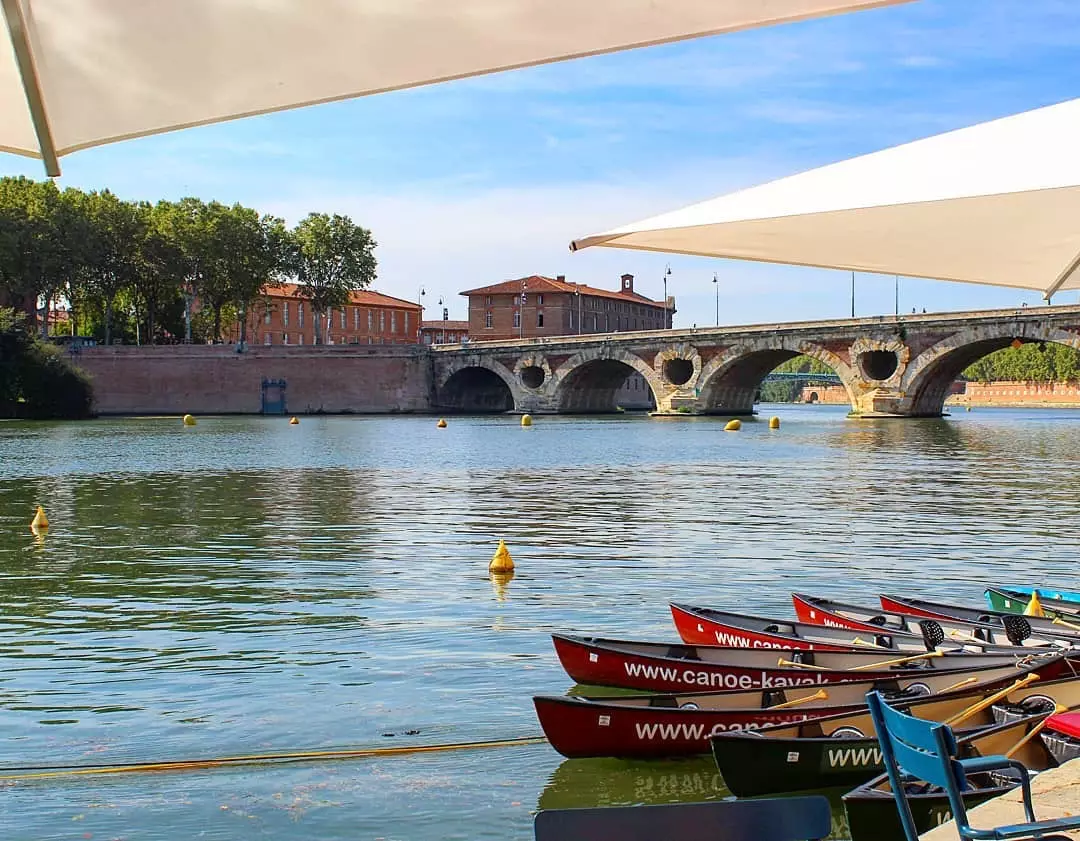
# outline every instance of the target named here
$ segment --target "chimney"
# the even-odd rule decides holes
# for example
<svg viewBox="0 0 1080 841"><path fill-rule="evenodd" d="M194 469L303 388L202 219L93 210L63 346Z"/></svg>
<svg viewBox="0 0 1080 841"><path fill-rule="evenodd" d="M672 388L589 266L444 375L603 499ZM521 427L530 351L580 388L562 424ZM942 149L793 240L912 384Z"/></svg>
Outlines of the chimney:
<svg viewBox="0 0 1080 841"><path fill-rule="evenodd" d="M561 275L557 275L556 280L559 282L565 282L565 275L559 274Z"/></svg>
<svg viewBox="0 0 1080 841"><path fill-rule="evenodd" d="M623 274L621 277L621 292L628 293L633 293L634 289L633 284L634 276L631 274Z"/></svg>

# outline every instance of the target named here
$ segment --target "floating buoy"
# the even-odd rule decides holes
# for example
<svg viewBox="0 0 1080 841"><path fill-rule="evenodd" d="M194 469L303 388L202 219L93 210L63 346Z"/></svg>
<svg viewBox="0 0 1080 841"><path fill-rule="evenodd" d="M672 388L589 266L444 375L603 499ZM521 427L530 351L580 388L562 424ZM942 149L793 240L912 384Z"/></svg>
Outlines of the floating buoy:
<svg viewBox="0 0 1080 841"><path fill-rule="evenodd" d="M1031 598L1024 610L1023 615L1034 617L1044 617L1045 615L1043 608L1039 599L1037 590L1033 590Z"/></svg>
<svg viewBox="0 0 1080 841"><path fill-rule="evenodd" d="M445 428L447 427L447 423L445 419L440 418L437 423L437 428Z"/></svg>
<svg viewBox="0 0 1080 841"><path fill-rule="evenodd" d="M49 529L49 522L43 507L39 505L31 524L31 529L35 531L45 531Z"/></svg>
<svg viewBox="0 0 1080 841"><path fill-rule="evenodd" d="M523 414L521 417L521 427L532 427L532 420L531 415L527 414Z"/></svg>
<svg viewBox="0 0 1080 841"><path fill-rule="evenodd" d="M966 409L967 412L971 412L972 410L971 406L967 406Z"/></svg>
<svg viewBox="0 0 1080 841"><path fill-rule="evenodd" d="M196 419L190 414L185 414L183 417L183 424L186 426L196 426Z"/></svg>
<svg viewBox="0 0 1080 841"><path fill-rule="evenodd" d="M738 419L732 419L724 426L724 431L737 431L741 429L741 421Z"/></svg>
<svg viewBox="0 0 1080 841"><path fill-rule="evenodd" d="M780 421L779 417L774 416L769 419L769 429L775 430L780 428Z"/></svg>
<svg viewBox="0 0 1080 841"><path fill-rule="evenodd" d="M504 541L500 539L497 549L489 565L489 573L503 574L511 572L515 569L513 560L506 546Z"/></svg>
<svg viewBox="0 0 1080 841"><path fill-rule="evenodd" d="M299 421L297 417L295 416L294 416L290 418L289 424L292 425L298 425Z"/></svg>

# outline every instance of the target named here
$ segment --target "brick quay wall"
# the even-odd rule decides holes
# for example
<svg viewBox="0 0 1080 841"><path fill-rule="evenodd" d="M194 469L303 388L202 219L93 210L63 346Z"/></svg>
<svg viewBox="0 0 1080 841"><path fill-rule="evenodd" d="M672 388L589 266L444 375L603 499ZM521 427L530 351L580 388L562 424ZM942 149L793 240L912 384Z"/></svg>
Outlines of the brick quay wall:
<svg viewBox="0 0 1080 841"><path fill-rule="evenodd" d="M233 345L130 346L84 348L72 357L74 363L90 376L94 387L95 411L101 414L261 413L265 394L273 402L281 392L275 385L264 390L263 381L284 382L284 410L290 413L391 413L424 412L430 408L431 364L426 348L410 345L252 346L240 354Z"/></svg>

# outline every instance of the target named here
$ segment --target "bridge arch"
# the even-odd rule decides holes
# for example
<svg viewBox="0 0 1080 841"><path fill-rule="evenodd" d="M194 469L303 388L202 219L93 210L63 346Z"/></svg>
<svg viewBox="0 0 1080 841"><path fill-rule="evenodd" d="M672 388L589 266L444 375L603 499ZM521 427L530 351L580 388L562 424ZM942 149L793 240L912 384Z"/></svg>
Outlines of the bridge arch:
<svg viewBox="0 0 1080 841"><path fill-rule="evenodd" d="M1031 322L1016 322L1001 324L989 324L963 330L941 341L920 353L908 366L900 382L900 387L907 410L905 414L912 417L941 416L952 385L963 370L986 355L1010 346L1014 341L1059 343L1080 351L1080 334Z"/></svg>
<svg viewBox="0 0 1080 841"><path fill-rule="evenodd" d="M618 411L616 400L617 394L628 377L635 372L641 374L650 389L654 403L658 404L664 386L655 370L637 355L617 348L600 347L584 350L568 359L553 372L550 385L559 413L605 413Z"/></svg>
<svg viewBox="0 0 1080 841"><path fill-rule="evenodd" d="M816 359L831 368L840 378L853 408L856 404L860 379L856 371L836 354L817 344L796 338L787 336L736 345L728 348L710 360L701 370L698 401L699 411L705 414L752 414L754 401L766 376L782 363L797 356L804 355Z"/></svg>
<svg viewBox="0 0 1080 841"><path fill-rule="evenodd" d="M457 362L447 370L435 390L435 408L444 411L467 413L495 413L512 411L520 404L520 396L515 377L500 362L490 359L465 359Z"/></svg>

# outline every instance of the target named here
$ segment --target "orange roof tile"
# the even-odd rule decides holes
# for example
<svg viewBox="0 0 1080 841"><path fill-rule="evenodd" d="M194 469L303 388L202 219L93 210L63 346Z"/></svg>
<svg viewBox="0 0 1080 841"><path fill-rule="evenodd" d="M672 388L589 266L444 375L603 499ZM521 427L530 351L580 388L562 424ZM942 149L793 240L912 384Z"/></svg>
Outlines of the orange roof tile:
<svg viewBox="0 0 1080 841"><path fill-rule="evenodd" d="M635 292L629 292L606 290L538 275L534 275L504 282L459 293L464 296L483 294L513 294L522 292L522 281L526 284L525 290L527 294L546 292L580 294L625 301L629 300L648 305L663 307L663 302L655 301Z"/></svg>
<svg viewBox="0 0 1080 841"><path fill-rule="evenodd" d="M369 290L357 290L350 293L350 305L393 307L420 310L420 304ZM299 292L299 286L290 282L265 286L263 293L269 297L282 298L305 298Z"/></svg>

